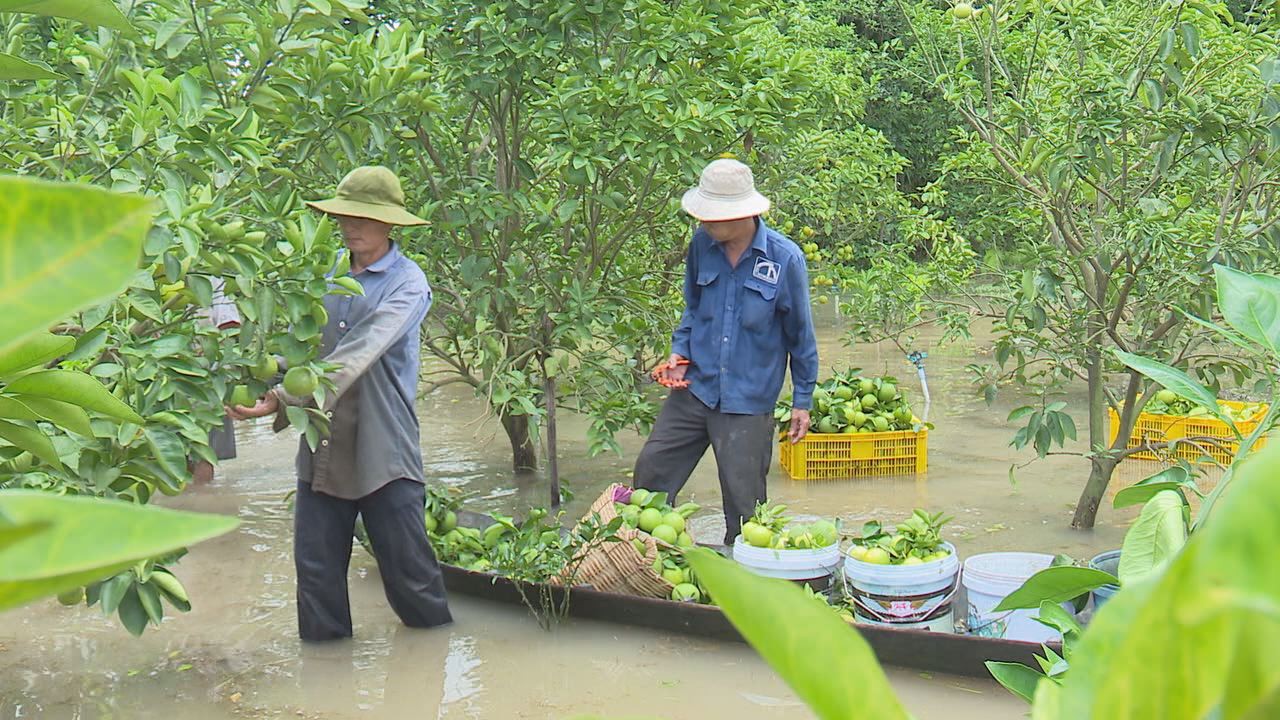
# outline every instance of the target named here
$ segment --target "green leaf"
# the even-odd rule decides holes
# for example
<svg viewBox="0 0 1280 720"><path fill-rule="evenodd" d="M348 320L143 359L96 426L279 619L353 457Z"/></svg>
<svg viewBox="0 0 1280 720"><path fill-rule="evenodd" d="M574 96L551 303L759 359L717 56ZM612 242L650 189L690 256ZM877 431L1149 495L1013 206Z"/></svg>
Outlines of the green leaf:
<svg viewBox="0 0 1280 720"><path fill-rule="evenodd" d="M1280 279L1263 275L1252 275L1219 265L1215 265L1218 308L1229 325L1249 339L1261 345L1273 355L1280 354Z"/></svg>
<svg viewBox="0 0 1280 720"><path fill-rule="evenodd" d="M142 583L135 586L142 606L151 622L158 626L162 621L164 612L161 602L159 593L155 585L148 583Z"/></svg>
<svg viewBox="0 0 1280 720"><path fill-rule="evenodd" d="M80 309L114 295L130 281L136 271L142 243L152 220L151 202L143 197L117 194L89 186L57 183L7 176L0 179L0 259L0 306L6 309L0 316L0 353Z"/></svg>
<svg viewBox="0 0 1280 720"><path fill-rule="evenodd" d="M1113 501L1113 508L1121 508L1145 503L1158 492L1162 490L1174 490L1185 487L1195 490L1195 484L1191 479L1189 472L1181 466L1172 466L1144 479L1133 485L1118 492Z"/></svg>
<svg viewBox="0 0 1280 720"><path fill-rule="evenodd" d="M47 333L40 333L31 336L11 348L0 355L0 378L44 364L73 350L76 343L75 338Z"/></svg>
<svg viewBox="0 0 1280 720"><path fill-rule="evenodd" d="M1109 573L1094 569L1069 566L1058 566L1041 570L1031 577L1018 589L1004 598L992 612L1002 612L1018 609L1039 609L1044 602L1061 603L1108 584L1119 584L1119 580Z"/></svg>
<svg viewBox="0 0 1280 720"><path fill-rule="evenodd" d="M0 52L0 82L7 81L26 81L53 80L66 77L51 70L44 66L33 63L11 54Z"/></svg>
<svg viewBox="0 0 1280 720"><path fill-rule="evenodd" d="M1144 506L1138 519L1125 535L1121 553L1118 574L1123 583L1132 583L1161 568L1179 552L1187 541L1187 529L1184 514L1185 501L1180 493L1172 490L1160 490Z"/></svg>
<svg viewBox="0 0 1280 720"><path fill-rule="evenodd" d="M864 717L892 720L908 718L864 638L829 609L809 600L799 588L787 581L757 576L707 549L695 549L685 555L703 585L737 629L820 719L835 720Z"/></svg>
<svg viewBox="0 0 1280 720"><path fill-rule="evenodd" d="M1211 414L1218 416L1220 411L1217 402L1217 397L1208 389L1181 370L1160 362L1118 350L1113 350L1121 362L1164 387L1205 407Z"/></svg>
<svg viewBox="0 0 1280 720"><path fill-rule="evenodd" d="M17 523L48 523L45 531L18 541L0 550L0 611L109 577L141 560L161 555L228 532L240 523L236 518L137 505L127 502L97 498L59 496L37 491L0 490L0 511Z"/></svg>
<svg viewBox="0 0 1280 720"><path fill-rule="evenodd" d="M1072 670L1065 678L1059 698L1047 698L1043 709L1037 704L1035 718L1161 718L1165 720L1202 720L1207 717L1240 718L1272 701L1280 684L1280 665L1275 662L1275 649L1280 643L1280 568L1269 561L1280 541L1280 484L1274 481L1280 469L1280 445L1270 445L1239 465L1235 478L1208 522L1202 523L1164 573L1127 585L1097 613L1073 653ZM1158 672L1135 672L1158 662Z"/></svg>
<svg viewBox="0 0 1280 720"><path fill-rule="evenodd" d="M1036 619L1039 623L1056 630L1063 636L1064 642L1069 643L1073 642L1083 630L1073 615L1067 612L1059 602L1043 601L1040 607Z"/></svg>
<svg viewBox="0 0 1280 720"><path fill-rule="evenodd" d="M1037 684L1046 677L1034 669L1020 663L986 661L985 665L993 677L1009 691L1030 703L1033 699Z"/></svg>
<svg viewBox="0 0 1280 720"><path fill-rule="evenodd" d="M29 452L44 463L54 468L62 468L63 466L56 449L46 435L37 429L9 421L0 420L0 438L19 448Z"/></svg>
<svg viewBox="0 0 1280 720"><path fill-rule="evenodd" d="M48 527L48 523L42 522L32 522L20 524L11 524L6 521L0 520L0 551L18 541L43 531Z"/></svg>
<svg viewBox="0 0 1280 720"><path fill-rule="evenodd" d="M148 615L141 601L137 584L130 584L124 595L121 599L118 608L118 615L123 626L134 636L140 636L144 631L148 621Z"/></svg>
<svg viewBox="0 0 1280 720"><path fill-rule="evenodd" d="M0 0L0 12L26 13L74 20L88 24L123 31L131 31L132 28L113 0Z"/></svg>
<svg viewBox="0 0 1280 720"><path fill-rule="evenodd" d="M22 376L9 384L6 390L13 393L28 394L67 402L107 416L141 425L145 422L138 414L109 392L98 380L84 373L62 370L47 370Z"/></svg>
<svg viewBox="0 0 1280 720"><path fill-rule="evenodd" d="M29 395L17 395L14 399L25 406L41 418L61 428L86 437L93 437L93 432L89 415L78 405L56 400Z"/></svg>

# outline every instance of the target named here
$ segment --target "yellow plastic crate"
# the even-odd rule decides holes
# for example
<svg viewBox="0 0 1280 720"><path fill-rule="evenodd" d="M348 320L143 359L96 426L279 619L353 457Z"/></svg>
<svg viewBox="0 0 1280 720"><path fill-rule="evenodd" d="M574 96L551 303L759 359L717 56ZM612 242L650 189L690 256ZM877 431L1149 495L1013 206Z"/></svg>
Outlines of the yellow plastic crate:
<svg viewBox="0 0 1280 720"><path fill-rule="evenodd" d="M1210 464L1203 456L1208 455L1222 465L1230 465L1238 449L1238 442L1226 423L1214 417L1208 416L1191 417L1144 413L1139 415L1127 444L1128 449L1151 443L1165 442L1192 437L1206 437L1220 439L1222 445L1202 443L1203 451L1195 445L1177 444L1171 456L1193 463ZM1269 408L1265 404L1253 418L1236 422L1237 429L1246 436L1254 430ZM1119 431L1119 417L1114 409L1109 409L1109 443L1114 443ZM1163 459L1153 452L1144 451L1130 456L1134 458L1153 460ZM1229 400L1220 403L1236 410L1242 409L1246 404ZM1265 436L1255 444L1254 449L1262 448L1266 440Z"/></svg>
<svg viewBox="0 0 1280 720"><path fill-rule="evenodd" d="M873 433L838 434L809 433L800 443L792 444L783 437L780 441L779 463L792 479L799 480L843 479L917 474L927 471L927 428L923 427L918 431L893 431Z"/></svg>

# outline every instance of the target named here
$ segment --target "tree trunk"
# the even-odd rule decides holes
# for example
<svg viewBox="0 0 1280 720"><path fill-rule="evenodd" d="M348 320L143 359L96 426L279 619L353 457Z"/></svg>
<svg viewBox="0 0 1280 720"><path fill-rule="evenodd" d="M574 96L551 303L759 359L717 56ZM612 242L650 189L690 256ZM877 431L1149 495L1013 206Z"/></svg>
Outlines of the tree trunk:
<svg viewBox="0 0 1280 720"><path fill-rule="evenodd" d="M547 377L545 381L545 392L547 411L547 452L548 474L550 483L551 509L559 509L561 502L560 481L558 471L558 458L555 389L555 378ZM543 366L545 375L545 361Z"/></svg>
<svg viewBox="0 0 1280 720"><path fill-rule="evenodd" d="M1080 497L1071 525L1078 529L1090 529L1094 526L1098 509L1108 486L1117 461L1102 454L1107 448L1107 426L1108 420L1106 412L1105 379L1100 349L1101 322L1096 313L1092 313L1088 324L1093 340L1087 352L1088 361L1087 370L1089 425L1089 446L1092 453L1090 476Z"/></svg>
<svg viewBox="0 0 1280 720"><path fill-rule="evenodd" d="M525 415L502 415L501 420L510 442L513 456L513 467L516 472L528 472L537 470L537 449L533 442L529 424L529 418Z"/></svg>
<svg viewBox="0 0 1280 720"><path fill-rule="evenodd" d="M1089 478L1078 502L1076 510L1072 523L1072 527L1078 529L1090 529L1094 527L1097 512L1104 496L1117 463L1113 458L1099 456L1091 459L1092 466Z"/></svg>

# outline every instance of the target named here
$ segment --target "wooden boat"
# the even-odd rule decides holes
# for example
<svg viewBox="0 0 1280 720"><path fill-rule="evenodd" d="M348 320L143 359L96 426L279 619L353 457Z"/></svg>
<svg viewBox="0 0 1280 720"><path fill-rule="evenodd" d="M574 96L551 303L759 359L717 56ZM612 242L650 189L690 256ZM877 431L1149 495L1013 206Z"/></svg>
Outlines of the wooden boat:
<svg viewBox="0 0 1280 720"><path fill-rule="evenodd" d="M983 662L988 660L1020 663L1036 669L1040 667L1034 656L1041 650L1039 644L967 635L940 633L860 624L856 628L868 642L882 664L942 673L983 678L991 678ZM557 603L563 600L563 592L570 592L568 611L569 617L610 622L680 634L727 641L745 641L719 607L599 591L588 587L564 588L554 587L549 589ZM451 565L443 565L448 592L524 607L521 591L516 582L499 575L471 571ZM525 593L532 597L545 588L525 584Z"/></svg>

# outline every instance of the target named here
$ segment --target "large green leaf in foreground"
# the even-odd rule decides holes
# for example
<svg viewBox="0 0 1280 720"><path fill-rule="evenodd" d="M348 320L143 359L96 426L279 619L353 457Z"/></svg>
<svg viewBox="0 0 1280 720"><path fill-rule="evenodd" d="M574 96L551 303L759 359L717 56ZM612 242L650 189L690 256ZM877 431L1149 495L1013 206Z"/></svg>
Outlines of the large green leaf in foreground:
<svg viewBox="0 0 1280 720"><path fill-rule="evenodd" d="M225 533L238 526L238 518L143 506L127 502L89 497L58 496L36 491L0 490L0 515L7 518L0 527L0 603L0 611L108 577L136 563Z"/></svg>
<svg viewBox="0 0 1280 720"><path fill-rule="evenodd" d="M875 718L879 720L905 720L909 717L896 697L870 647L860 635L830 609L805 596L798 587L787 581L757 576L709 550L701 549L688 552L689 562L713 598L743 636L818 716L826 720L847 720L851 718Z"/></svg>
<svg viewBox="0 0 1280 720"><path fill-rule="evenodd" d="M0 176L0 291L0 353L88 305L106 299L118 292L136 272L142 244L152 222L151 202L141 197L114 193L91 186L40 181L13 176Z"/></svg>
<svg viewBox="0 0 1280 720"><path fill-rule="evenodd" d="M1280 691L1280 663L1275 662L1275 648L1280 646L1280 565L1274 560L1280 540L1280 443L1256 452L1236 468L1237 475L1214 515L1196 531L1166 570L1123 588L1097 615L1076 647L1062 690L1038 695L1033 717L1096 720L1119 718L1160 718L1164 720L1200 720L1214 716L1226 719L1271 717Z"/></svg>

